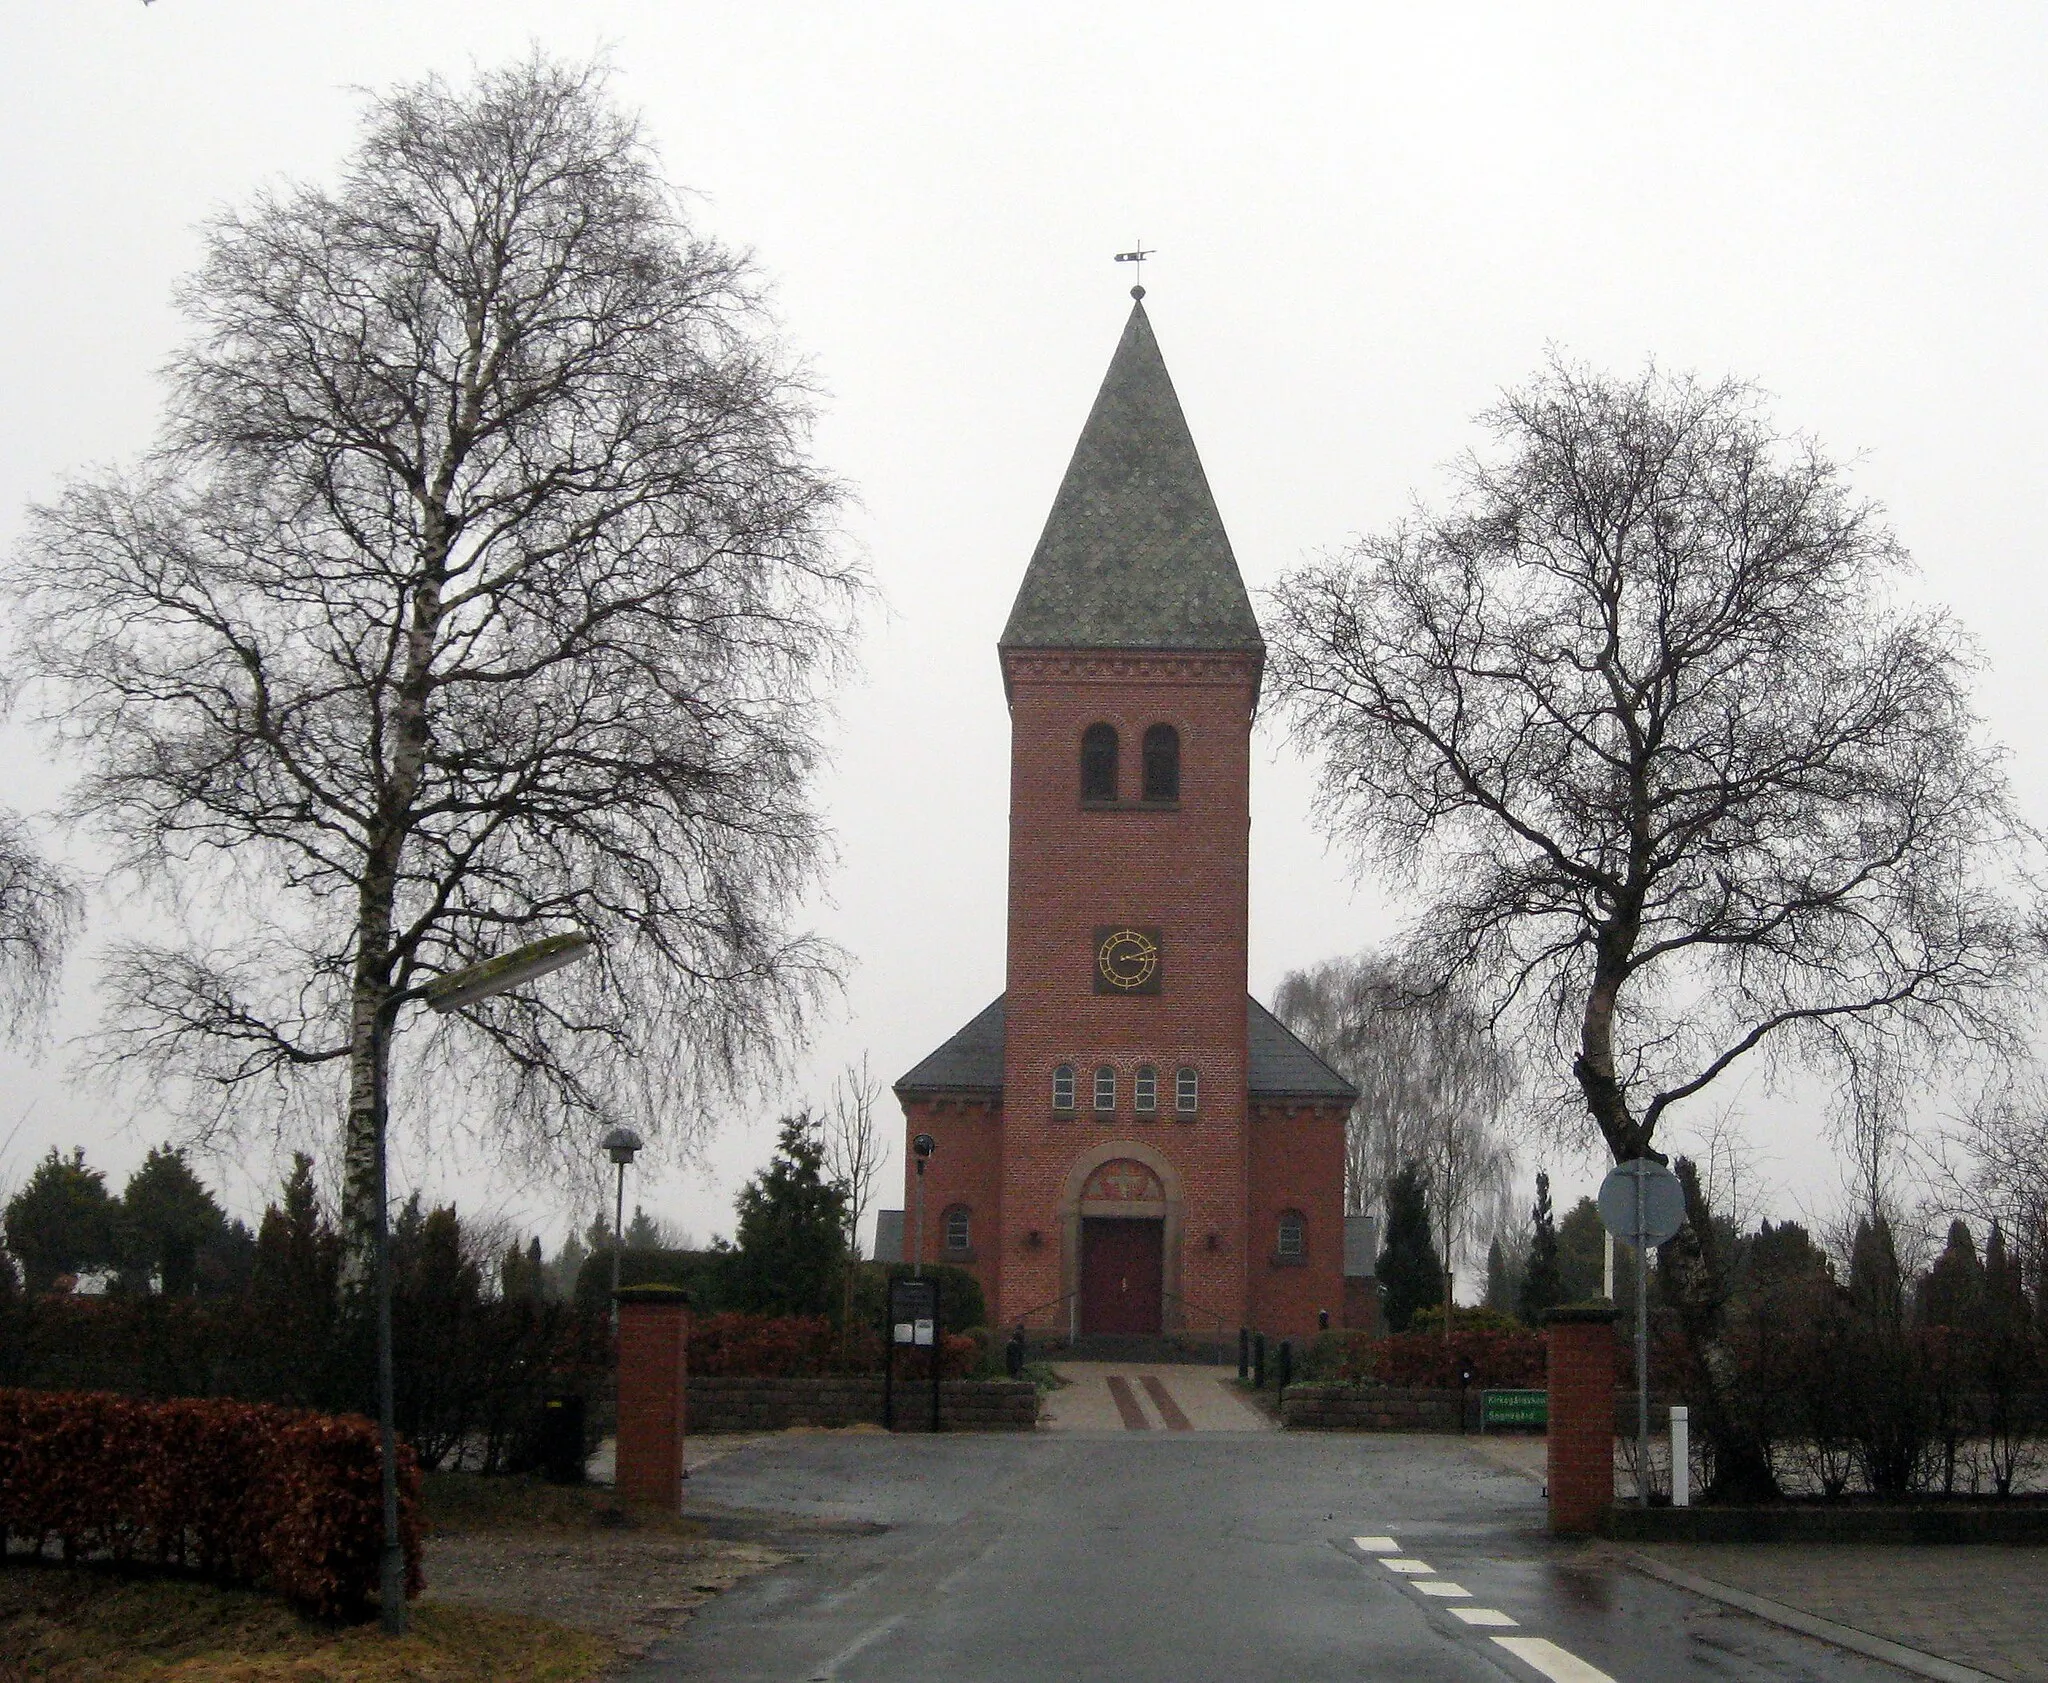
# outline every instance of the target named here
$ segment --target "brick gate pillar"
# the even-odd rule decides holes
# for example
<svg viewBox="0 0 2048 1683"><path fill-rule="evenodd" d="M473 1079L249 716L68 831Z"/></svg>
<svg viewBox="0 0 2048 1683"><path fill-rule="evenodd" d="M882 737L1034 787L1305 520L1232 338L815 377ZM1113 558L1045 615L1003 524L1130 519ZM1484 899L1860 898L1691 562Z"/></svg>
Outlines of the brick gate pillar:
<svg viewBox="0 0 2048 1683"><path fill-rule="evenodd" d="M1612 1504L1615 1376L1613 1330L1616 1311L1607 1305L1554 1308L1546 1315L1548 1374L1547 1468L1551 1531L1560 1534L1587 1534L1596 1530L1600 1517Z"/></svg>
<svg viewBox="0 0 2048 1683"><path fill-rule="evenodd" d="M619 1313L615 1490L620 1499L646 1501L672 1513L680 1511L684 1473L685 1399L690 1299L682 1288L650 1285L622 1289L617 1295Z"/></svg>

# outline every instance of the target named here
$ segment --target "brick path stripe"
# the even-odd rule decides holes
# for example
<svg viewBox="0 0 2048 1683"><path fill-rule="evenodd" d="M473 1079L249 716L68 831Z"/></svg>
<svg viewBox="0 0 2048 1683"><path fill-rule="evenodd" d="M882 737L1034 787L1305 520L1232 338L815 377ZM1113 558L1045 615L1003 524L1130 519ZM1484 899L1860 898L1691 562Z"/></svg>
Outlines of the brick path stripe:
<svg viewBox="0 0 2048 1683"><path fill-rule="evenodd" d="M1141 1379L1144 1389L1153 1402L1166 1426L1172 1431L1192 1431L1192 1424L1157 1375L1146 1375Z"/></svg>
<svg viewBox="0 0 2048 1683"><path fill-rule="evenodd" d="M1150 1430L1150 1425L1142 1408L1125 1378L1120 1375L1110 1376L1107 1382L1110 1393L1126 1429L1133 1430Z"/></svg>

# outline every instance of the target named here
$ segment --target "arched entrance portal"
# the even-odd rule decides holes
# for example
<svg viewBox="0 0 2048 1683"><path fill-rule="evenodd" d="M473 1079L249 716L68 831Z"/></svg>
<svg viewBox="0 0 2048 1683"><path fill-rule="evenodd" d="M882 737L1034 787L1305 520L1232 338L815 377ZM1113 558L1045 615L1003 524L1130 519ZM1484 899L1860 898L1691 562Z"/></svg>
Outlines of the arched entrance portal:
<svg viewBox="0 0 2048 1683"><path fill-rule="evenodd" d="M1085 1335L1156 1335L1164 1329L1169 1292L1168 1269L1176 1254L1178 1199L1170 1199L1165 1175L1171 1173L1154 1152L1107 1155L1113 1148L1100 1148L1075 1169L1080 1183L1071 1205L1076 1330Z"/></svg>

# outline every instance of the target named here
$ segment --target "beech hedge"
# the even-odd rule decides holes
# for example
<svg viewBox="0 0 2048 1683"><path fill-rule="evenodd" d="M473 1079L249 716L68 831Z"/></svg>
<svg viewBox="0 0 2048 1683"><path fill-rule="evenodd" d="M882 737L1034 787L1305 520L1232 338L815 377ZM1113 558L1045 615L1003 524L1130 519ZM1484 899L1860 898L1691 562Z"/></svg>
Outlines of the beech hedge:
<svg viewBox="0 0 2048 1683"><path fill-rule="evenodd" d="M364 1418L210 1399L150 1401L107 1394L0 1390L0 1545L19 1539L40 1550L55 1539L67 1560L93 1556L194 1567L218 1581L267 1589L309 1613L328 1618L359 1616L377 1585L382 1537L381 1479L376 1427ZM400 1502L408 1597L420 1591L419 1469L409 1447L400 1445Z"/></svg>

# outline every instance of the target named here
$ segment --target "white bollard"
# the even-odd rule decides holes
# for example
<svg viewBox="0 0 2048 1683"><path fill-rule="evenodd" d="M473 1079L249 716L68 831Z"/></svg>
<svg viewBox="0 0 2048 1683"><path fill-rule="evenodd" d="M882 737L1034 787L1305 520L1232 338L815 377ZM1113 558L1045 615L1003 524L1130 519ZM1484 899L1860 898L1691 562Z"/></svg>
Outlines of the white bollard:
<svg viewBox="0 0 2048 1683"><path fill-rule="evenodd" d="M1686 1406L1673 1406L1670 1411L1670 1445L1672 1476L1672 1502L1674 1507L1688 1507L1690 1498L1689 1479L1689 1412Z"/></svg>

